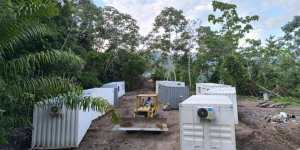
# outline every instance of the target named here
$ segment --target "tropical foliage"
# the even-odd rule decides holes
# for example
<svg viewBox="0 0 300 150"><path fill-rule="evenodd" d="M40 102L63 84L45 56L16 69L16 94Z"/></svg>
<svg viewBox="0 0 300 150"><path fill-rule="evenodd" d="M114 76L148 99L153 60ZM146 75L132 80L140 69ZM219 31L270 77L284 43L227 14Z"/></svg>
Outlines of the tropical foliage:
<svg viewBox="0 0 300 150"><path fill-rule="evenodd" d="M276 96L275 101L290 104L298 104L300 95L300 63L299 59L300 43L300 17L296 16L282 27L284 35L280 37L271 36L266 39L246 39L246 35L254 29L253 23L259 21L258 15L241 16L237 10L238 5L216 1L212 2L213 11L208 17L195 20L188 20L183 11L172 7L166 7L155 18L151 32L145 36L139 35L139 27L136 20L129 15L121 12L111 6L99 7L95 6L90 0L65 0L61 1L45 0L1 0L0 5L0 110L0 143L3 143L11 130L17 127L30 126L33 106L39 102L59 97L61 102L71 107L78 106L84 108L92 107L100 111L106 111L110 109L107 103L101 99L94 99L86 98L82 102L81 89L98 87L107 82L119 80L125 80L127 89L131 90L138 88L143 79L151 74L152 79L180 80L186 82L193 91L196 82L220 82L236 86L239 94L246 95L259 96L264 91ZM200 23L205 19L210 23L205 26Z"/></svg>
<svg viewBox="0 0 300 150"><path fill-rule="evenodd" d="M86 98L79 96L81 92L81 87L74 81L70 75L66 74L64 68L71 70L81 70L84 66L84 60L70 51L47 49L34 45L34 43L45 36L49 36L56 34L47 23L47 20L58 15L59 11L57 4L51 0L17 1L11 1L7 0L1 2L0 9L6 13L1 13L0 24L1 29L0 32L1 37L0 42L0 76L1 88L0 95L1 99L0 103L0 107L3 112L0 117L0 142L4 144L7 131L16 127L31 125L31 120L33 105L39 102L58 97L61 102L72 108L80 107L84 109L91 107L96 110L103 111L108 111L109 105L102 99L98 99ZM62 66L60 70L58 66ZM52 67L56 69L51 70Z"/></svg>
<svg viewBox="0 0 300 150"><path fill-rule="evenodd" d="M181 11L173 8L165 8L156 18L153 29L144 43L149 46L146 50L153 51L154 58L152 70L154 79L170 79L166 74L168 70L176 70L173 79L181 80L186 82L191 81L192 89L196 82L219 82L229 84L236 86L239 94L259 96L263 92L267 92L272 95L281 96L297 96L296 92L299 86L299 61L298 56L299 44L299 17L296 16L293 20L285 25L282 29L285 34L283 37L277 37L271 36L263 42L257 39L245 39L245 35L253 30L253 22L259 21L259 16L255 15L249 16L240 16L236 9L237 5L216 1L212 1L213 13L208 16L209 27L200 25L194 27L194 30L187 30L186 28L189 21L186 20ZM176 46L173 45L182 43L188 43L193 46L188 46L188 51L193 51L192 53L172 53L167 55L170 60L165 61L163 54L170 49L174 51L179 47L179 50L184 50L184 47ZM180 35L179 30L190 38L182 38L182 36L176 36L175 38L169 38L172 32L176 33ZM165 35L153 36L156 30L160 30L159 34L163 31L168 31ZM161 50L162 57L157 57L157 49ZM164 19L164 17L169 18L178 18L173 20ZM158 29L159 25L165 30ZM190 31L197 31L196 35ZM184 42L189 39L193 42ZM192 58L190 64L188 58ZM192 57L185 57L189 54ZM173 43L173 39L178 41ZM239 43L247 43L242 45Z"/></svg>

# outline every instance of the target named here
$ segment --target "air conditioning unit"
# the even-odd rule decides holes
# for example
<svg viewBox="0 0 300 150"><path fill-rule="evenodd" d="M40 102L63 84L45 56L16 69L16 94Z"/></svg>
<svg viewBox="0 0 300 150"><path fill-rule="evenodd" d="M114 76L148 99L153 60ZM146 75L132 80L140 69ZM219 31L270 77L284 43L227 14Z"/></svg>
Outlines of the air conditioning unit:
<svg viewBox="0 0 300 150"><path fill-rule="evenodd" d="M226 96L216 95L195 95L190 97L181 103L179 107L180 113L180 134L181 150L236 150L235 131L235 125L233 104L231 100Z"/></svg>
<svg viewBox="0 0 300 150"><path fill-rule="evenodd" d="M200 118L200 119L205 120L214 120L215 116L214 115L214 109L211 107L199 107L197 111L197 113Z"/></svg>

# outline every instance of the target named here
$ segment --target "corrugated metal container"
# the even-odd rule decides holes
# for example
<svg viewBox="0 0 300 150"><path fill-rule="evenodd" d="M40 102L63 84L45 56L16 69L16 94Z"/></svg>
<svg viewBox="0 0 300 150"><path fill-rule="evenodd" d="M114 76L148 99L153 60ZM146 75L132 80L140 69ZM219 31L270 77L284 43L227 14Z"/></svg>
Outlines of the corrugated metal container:
<svg viewBox="0 0 300 150"><path fill-rule="evenodd" d="M189 88L184 86L185 87L167 86L160 85L159 87L158 94L161 102L166 103L164 104L168 104L172 107L171 108L177 109L178 108L178 104L184 100L189 97Z"/></svg>
<svg viewBox="0 0 300 150"><path fill-rule="evenodd" d="M157 94L158 92L159 85L169 86L176 87L184 87L185 85L185 83L184 82L176 81L158 81L160 80L156 81L156 89L155 90Z"/></svg>
<svg viewBox="0 0 300 150"><path fill-rule="evenodd" d="M33 115L33 122L32 145L32 149L58 149L67 148L78 147L80 143L87 131L92 121L103 114L92 110L83 111L82 109L69 109L63 105L61 107L59 113L53 115L51 109L56 106L58 106L50 103L44 104L39 104L35 105ZM109 103L113 103L113 95L114 97L113 89L109 88L104 89L102 88L97 88L93 89L83 90L83 96L100 97L107 99Z"/></svg>
<svg viewBox="0 0 300 150"><path fill-rule="evenodd" d="M64 114L62 117L51 117L50 114L50 110L51 106L45 106L41 107L36 105L34 109L33 118L33 128L32 141L32 148L34 149L67 148L76 147L76 145L78 145L78 110L69 110L64 107L62 109L61 113Z"/></svg>
<svg viewBox="0 0 300 150"><path fill-rule="evenodd" d="M116 81L118 82L113 82L107 83L102 86L104 88L117 88L118 98L124 95L126 91L125 88L125 82L123 81Z"/></svg>
<svg viewBox="0 0 300 150"><path fill-rule="evenodd" d="M300 114L296 114L295 117L296 122L299 123L300 123Z"/></svg>
<svg viewBox="0 0 300 150"><path fill-rule="evenodd" d="M216 95L218 96L210 95L195 95L190 97L186 100L180 104L179 108L180 116L180 140L181 150L236 150L235 131L234 119L233 114L233 108L232 103L228 97L224 96ZM200 115L204 115L198 112L202 109L208 110L213 118L208 119L208 117L202 116Z"/></svg>
<svg viewBox="0 0 300 150"><path fill-rule="evenodd" d="M223 88L219 88L211 89L205 92L204 94L211 95L223 95L229 97L229 98L232 102L233 103L234 113L235 122L237 125L239 121L238 118L238 114L237 103L237 99L236 88L234 87L221 87Z"/></svg>
<svg viewBox="0 0 300 150"><path fill-rule="evenodd" d="M232 86L223 84L211 83L196 83L196 95L202 94L211 89L218 88L226 87L230 87Z"/></svg>

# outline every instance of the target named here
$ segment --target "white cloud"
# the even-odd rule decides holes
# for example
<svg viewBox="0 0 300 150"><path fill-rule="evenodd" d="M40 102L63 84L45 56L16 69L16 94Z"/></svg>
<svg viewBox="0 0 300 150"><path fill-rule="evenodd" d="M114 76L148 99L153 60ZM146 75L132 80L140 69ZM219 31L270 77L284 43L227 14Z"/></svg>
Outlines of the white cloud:
<svg viewBox="0 0 300 150"><path fill-rule="evenodd" d="M253 39L257 40L262 38L263 29L255 29L251 31L252 32L247 33L243 39L239 41L239 45L240 47L244 47L248 46L248 42L247 44L246 39Z"/></svg>
<svg viewBox="0 0 300 150"><path fill-rule="evenodd" d="M136 19L140 28L140 34L145 35L151 31L155 16L157 16L164 7L169 7L171 6L183 10L184 13L187 19L200 19L203 25L208 25L207 18L208 14L212 12L211 0L102 0L104 5L112 6L116 8L121 12L129 14L135 19ZM269 36L269 34L273 34L277 35L280 31L280 27L286 23L291 20L294 15L300 15L300 0L254 0L250 1L232 0L221 0L224 2L228 2L237 4L238 8L238 13L243 16L248 15L254 15L256 14L260 16L260 20L256 23L254 23L254 28L255 30L246 35L249 37L258 37L265 38Z"/></svg>
<svg viewBox="0 0 300 150"><path fill-rule="evenodd" d="M267 18L263 19L262 24L263 28L266 30L278 29L280 30L282 26L286 24L290 18L290 16L275 16L277 17Z"/></svg>
<svg viewBox="0 0 300 150"><path fill-rule="evenodd" d="M260 39L261 38L261 34L263 30L261 29L255 29L253 30L249 33L245 35L245 38L254 39Z"/></svg>
<svg viewBox="0 0 300 150"><path fill-rule="evenodd" d="M164 7L170 7L170 6L183 10L183 11L185 15L188 19L193 19L201 17L201 21L202 20L204 19L202 17L206 16L204 20L207 20L207 16L206 14L212 9L211 7L211 3L210 1L206 1L188 0L181 1L177 0L153 0L149 1L145 0L103 0L104 4L105 5L112 6L116 8L121 12L130 14L133 18L137 20L140 27L140 34L145 35L151 31L155 16L157 16Z"/></svg>
<svg viewBox="0 0 300 150"><path fill-rule="evenodd" d="M262 1L264 3L262 3L264 7L266 7L271 8L275 6L275 7L278 6L284 9L290 13L297 14L299 14L300 12L300 1L298 0L266 0Z"/></svg>
<svg viewBox="0 0 300 150"><path fill-rule="evenodd" d="M210 3L206 3L208 4L201 4L196 6L195 9L197 11L205 11L212 10L212 7Z"/></svg>

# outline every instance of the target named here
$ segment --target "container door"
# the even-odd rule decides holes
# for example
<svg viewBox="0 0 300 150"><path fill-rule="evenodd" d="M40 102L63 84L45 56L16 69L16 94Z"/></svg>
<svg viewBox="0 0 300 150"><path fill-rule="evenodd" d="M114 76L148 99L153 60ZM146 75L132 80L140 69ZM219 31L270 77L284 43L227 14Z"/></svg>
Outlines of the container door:
<svg viewBox="0 0 300 150"><path fill-rule="evenodd" d="M189 109L180 110L181 129L181 150L203 150L204 146L203 135L203 128L201 125L201 124L197 118L198 117L196 111L193 110L193 107L189 107L191 108Z"/></svg>
<svg viewBox="0 0 300 150"><path fill-rule="evenodd" d="M233 107L231 106L221 106L223 107L218 107L216 110L216 120L210 124L210 125L207 129L209 133L210 149L213 150L234 150L236 149L235 144L235 132Z"/></svg>
<svg viewBox="0 0 300 150"><path fill-rule="evenodd" d="M197 113L198 109L198 107L196 106L194 106L192 111L193 121L192 132L193 130L193 145L192 149L195 150L205 150L205 129L204 122L201 120L200 119Z"/></svg>
<svg viewBox="0 0 300 150"><path fill-rule="evenodd" d="M189 88L187 87L177 87L176 90L177 88L176 93L177 93L176 102L177 105L183 101L187 98L189 97Z"/></svg>
<svg viewBox="0 0 300 150"><path fill-rule="evenodd" d="M158 85L158 93L160 101L161 102L165 104L169 103L168 99L169 95L168 87L166 87L162 85Z"/></svg>
<svg viewBox="0 0 300 150"><path fill-rule="evenodd" d="M159 85L159 93L160 101L166 104L170 104L172 108L178 109L178 107L179 103L185 100L189 95L189 91L188 87L170 87Z"/></svg>
<svg viewBox="0 0 300 150"><path fill-rule="evenodd" d="M115 87L114 89L114 104L115 106L119 104L118 91Z"/></svg>

